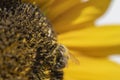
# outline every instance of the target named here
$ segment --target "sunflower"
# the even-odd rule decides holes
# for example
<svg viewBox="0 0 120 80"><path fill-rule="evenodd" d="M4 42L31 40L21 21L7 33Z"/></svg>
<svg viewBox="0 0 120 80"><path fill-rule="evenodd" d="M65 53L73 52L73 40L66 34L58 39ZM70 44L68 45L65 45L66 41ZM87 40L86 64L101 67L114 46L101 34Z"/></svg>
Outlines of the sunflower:
<svg viewBox="0 0 120 80"><path fill-rule="evenodd" d="M120 53L120 25L109 25L99 26L95 25L95 21L102 15L103 15L108 7L111 1L112 0L24 0L22 1L30 2L36 5L38 5L43 12L48 18L51 22L55 30L58 34L58 41L62 44L63 44L69 49L70 53L72 53L80 63L81 64L77 64L72 60L69 61L68 66L64 71L65 75L64 76L64 80L120 80L120 75L119 77L120 71L120 65L116 64L108 59L107 57L112 54L119 53ZM75 62L78 62L75 60L74 58Z"/></svg>

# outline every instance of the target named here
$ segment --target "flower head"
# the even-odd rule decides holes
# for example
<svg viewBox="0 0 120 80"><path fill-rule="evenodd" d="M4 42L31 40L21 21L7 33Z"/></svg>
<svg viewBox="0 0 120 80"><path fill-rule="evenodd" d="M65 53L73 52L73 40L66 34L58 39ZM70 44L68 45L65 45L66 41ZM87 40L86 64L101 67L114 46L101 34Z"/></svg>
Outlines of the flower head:
<svg viewBox="0 0 120 80"><path fill-rule="evenodd" d="M118 65L108 60L107 57L108 55L116 53L120 53L120 27L119 25L106 25L108 26L107 28L105 24L104 26L99 26L95 25L95 21L102 15L103 15L106 10L108 7L111 1L112 0L24 0L22 1L29 2L30 2L35 5L38 5L44 14L48 17L52 24L55 30L58 34L58 41L62 44L66 46L69 50L70 53L75 56L80 63L81 64L76 64L72 62L72 60L69 61L68 66L64 71L65 75L64 76L64 80L119 80L120 78L119 73L120 75L120 65Z"/></svg>

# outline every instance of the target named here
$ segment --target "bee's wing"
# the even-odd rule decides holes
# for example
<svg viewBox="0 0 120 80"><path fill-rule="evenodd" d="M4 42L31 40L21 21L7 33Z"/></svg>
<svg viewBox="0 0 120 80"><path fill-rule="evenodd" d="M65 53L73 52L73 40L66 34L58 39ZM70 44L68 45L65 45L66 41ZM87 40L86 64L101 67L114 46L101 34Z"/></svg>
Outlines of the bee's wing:
<svg viewBox="0 0 120 80"><path fill-rule="evenodd" d="M76 58L68 48L64 46L65 50L66 50L64 55L68 57L68 59L72 61L72 62L76 64L80 64L79 60Z"/></svg>
<svg viewBox="0 0 120 80"><path fill-rule="evenodd" d="M71 51L68 52L69 56L69 60L78 65L80 64L80 63L76 56L73 55Z"/></svg>

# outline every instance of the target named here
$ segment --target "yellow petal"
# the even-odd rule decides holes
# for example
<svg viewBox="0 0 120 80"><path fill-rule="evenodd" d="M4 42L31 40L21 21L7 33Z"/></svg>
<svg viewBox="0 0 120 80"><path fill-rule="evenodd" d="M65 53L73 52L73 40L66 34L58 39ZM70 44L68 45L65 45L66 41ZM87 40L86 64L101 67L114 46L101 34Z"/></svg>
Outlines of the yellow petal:
<svg viewBox="0 0 120 80"><path fill-rule="evenodd" d="M48 0L50 1L46 0L22 0L23 2L27 2L28 4L28 2L38 6L44 11L47 10L47 8L55 1L53 0ZM44 9L45 9L46 10L44 10ZM46 12L44 12L44 13L45 13Z"/></svg>
<svg viewBox="0 0 120 80"><path fill-rule="evenodd" d="M104 13L108 6L111 0L74 0L76 1L72 0L24 0L22 1L30 2L39 6L46 15L50 20L52 23L57 33L61 33L66 31L70 31L70 30L82 28L87 27L91 25L93 25L94 21L100 16Z"/></svg>
<svg viewBox="0 0 120 80"><path fill-rule="evenodd" d="M120 26L109 26L103 27L104 26L100 27L94 27L81 30L75 30L70 32L64 33L60 35L59 36L58 38L60 43L64 44L66 46L70 49L78 51L82 54L94 56L104 56L114 53L120 53Z"/></svg>
<svg viewBox="0 0 120 80"><path fill-rule="evenodd" d="M81 56L78 57L80 58L76 58L79 60L80 64L76 64L71 61L69 62L68 67L65 67L67 68L63 71L65 72L64 76L64 80L120 80L120 75L119 77L120 73L120 64L117 64L110 61L106 58L98 58L86 57L81 55ZM77 53L75 52L74 52L75 54Z"/></svg>
<svg viewBox="0 0 120 80"><path fill-rule="evenodd" d="M103 14L108 7L109 4L111 0L87 0L87 2L81 2L85 0L62 0L58 1L56 0L52 6L50 6L48 11L47 12L48 14L47 15L52 21L54 27L56 32L60 33L68 31L75 29L83 28L90 25L94 23L95 20Z"/></svg>

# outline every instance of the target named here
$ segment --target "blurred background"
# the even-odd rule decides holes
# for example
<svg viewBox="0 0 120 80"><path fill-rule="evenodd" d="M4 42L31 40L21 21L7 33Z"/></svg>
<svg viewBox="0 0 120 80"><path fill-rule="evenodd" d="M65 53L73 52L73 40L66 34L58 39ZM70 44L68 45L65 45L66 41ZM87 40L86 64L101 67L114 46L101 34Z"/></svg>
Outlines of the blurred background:
<svg viewBox="0 0 120 80"><path fill-rule="evenodd" d="M112 2L105 14L95 22L97 23L95 24L99 25L103 25L108 24L106 25L111 24L120 24L120 0L112 0ZM120 64L120 56L117 52L116 55L111 55L107 58L110 58L108 59L118 64Z"/></svg>
<svg viewBox="0 0 120 80"><path fill-rule="evenodd" d="M112 0L112 2L107 11L103 16L96 21L97 26L98 25L109 24L120 24L120 0Z"/></svg>

